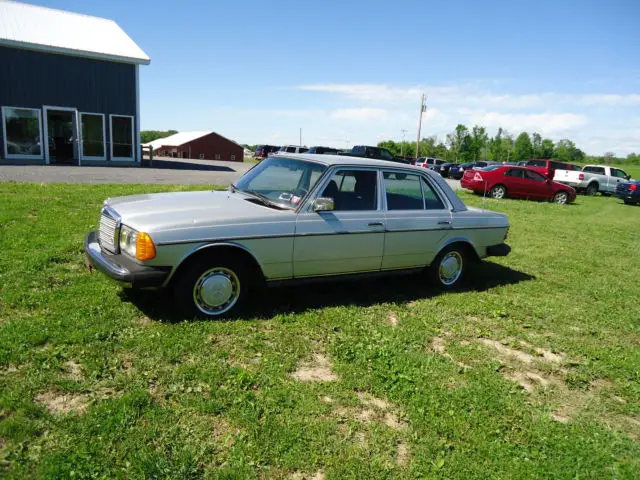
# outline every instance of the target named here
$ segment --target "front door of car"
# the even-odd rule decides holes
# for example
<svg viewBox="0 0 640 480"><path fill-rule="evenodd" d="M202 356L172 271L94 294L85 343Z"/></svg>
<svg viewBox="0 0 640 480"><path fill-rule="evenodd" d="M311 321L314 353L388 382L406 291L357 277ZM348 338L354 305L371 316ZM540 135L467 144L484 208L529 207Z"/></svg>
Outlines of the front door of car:
<svg viewBox="0 0 640 480"><path fill-rule="evenodd" d="M334 210L315 212L310 199L297 216L293 256L294 277L298 278L303 277L380 271L384 244L385 220L380 197L378 173L376 169L359 168L337 169L320 188L317 197L328 197L334 200Z"/></svg>
<svg viewBox="0 0 640 480"><path fill-rule="evenodd" d="M391 170L383 172L383 177L386 223L386 232L382 265L382 270L403 269L429 265L437 253L437 249L446 235L450 234L452 226L451 212L447 205L429 182L422 176Z"/></svg>
<svg viewBox="0 0 640 480"><path fill-rule="evenodd" d="M611 175L609 178L609 185L608 192L615 192L618 184L623 183L627 181L627 176L626 172L616 168L611 168Z"/></svg>
<svg viewBox="0 0 640 480"><path fill-rule="evenodd" d="M532 198L550 198L551 194L551 187L550 182L547 182L547 178L543 175L537 172L528 169L524 171L524 182L523 180L524 191L523 195Z"/></svg>

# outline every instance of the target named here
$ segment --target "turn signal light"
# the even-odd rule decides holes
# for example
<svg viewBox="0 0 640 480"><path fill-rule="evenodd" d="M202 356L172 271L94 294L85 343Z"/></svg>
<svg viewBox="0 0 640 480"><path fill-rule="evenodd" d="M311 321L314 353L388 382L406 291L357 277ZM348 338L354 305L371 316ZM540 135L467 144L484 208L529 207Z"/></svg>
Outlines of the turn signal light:
<svg viewBox="0 0 640 480"><path fill-rule="evenodd" d="M156 257L156 250L155 245L149 234L144 232L140 232L137 236L136 247L136 258L141 261L150 260Z"/></svg>

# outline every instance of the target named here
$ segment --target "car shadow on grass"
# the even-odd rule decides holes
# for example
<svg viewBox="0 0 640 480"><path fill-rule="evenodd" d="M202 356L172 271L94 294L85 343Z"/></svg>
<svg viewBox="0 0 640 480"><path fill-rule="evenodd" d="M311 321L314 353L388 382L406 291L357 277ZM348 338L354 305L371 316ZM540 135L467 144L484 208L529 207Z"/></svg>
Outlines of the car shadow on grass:
<svg viewBox="0 0 640 480"><path fill-rule="evenodd" d="M309 310L338 306L370 306L383 303L394 303L405 304L418 300L433 298L445 292L429 285L423 274L412 274L353 281L314 282L305 284L268 289L262 298L253 305L253 311L237 320L257 318L269 319L278 314L299 313ZM510 285L535 279L534 276L491 262L485 261L469 271L464 285L450 292L454 293L473 292L482 292L496 287ZM171 323L186 320L177 315L173 307L171 297L167 292L142 291L127 289L123 289L120 294L122 300L133 304L152 320Z"/></svg>

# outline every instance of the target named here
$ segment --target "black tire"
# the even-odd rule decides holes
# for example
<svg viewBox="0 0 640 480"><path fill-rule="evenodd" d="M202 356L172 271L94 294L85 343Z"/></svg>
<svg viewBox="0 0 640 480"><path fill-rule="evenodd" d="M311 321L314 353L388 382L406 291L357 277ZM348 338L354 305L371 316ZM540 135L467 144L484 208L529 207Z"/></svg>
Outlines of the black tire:
<svg viewBox="0 0 640 480"><path fill-rule="evenodd" d="M503 185L495 185L490 189L489 194L489 196L495 199L502 199L507 197L507 190L505 186Z"/></svg>
<svg viewBox="0 0 640 480"><path fill-rule="evenodd" d="M194 318L219 319L235 317L245 312L248 307L248 300L255 289L255 284L251 277L251 270L241 258L232 256L226 258L214 255L196 257L186 265L172 282L174 302L181 317L189 319ZM218 300L223 303L215 304ZM227 295L228 299L223 301Z"/></svg>
<svg viewBox="0 0 640 480"><path fill-rule="evenodd" d="M556 193L553 197L552 201L557 204L564 205L569 203L569 193L563 190L561 190Z"/></svg>
<svg viewBox="0 0 640 480"><path fill-rule="evenodd" d="M430 284L431 284L442 290L448 290L453 289L462 284L469 266L469 257L467 254L467 249L464 245L458 244L454 244L443 249L436 257L429 267L427 273ZM459 264L452 263L452 260Z"/></svg>
<svg viewBox="0 0 640 480"><path fill-rule="evenodd" d="M598 184L596 183L590 183L585 190L585 194L588 196L593 196L597 194L598 190Z"/></svg>
<svg viewBox="0 0 640 480"><path fill-rule="evenodd" d="M637 203L637 202L627 199L623 199L624 203L624 204L629 205L636 205Z"/></svg>

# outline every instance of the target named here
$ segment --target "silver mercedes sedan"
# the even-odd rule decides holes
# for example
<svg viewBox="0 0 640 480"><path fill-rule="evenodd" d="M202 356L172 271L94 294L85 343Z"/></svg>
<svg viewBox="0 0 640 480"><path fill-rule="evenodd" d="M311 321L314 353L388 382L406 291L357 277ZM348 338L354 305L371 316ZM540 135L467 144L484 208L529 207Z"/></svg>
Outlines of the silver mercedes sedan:
<svg viewBox="0 0 640 480"><path fill-rule="evenodd" d="M99 221L99 231L89 233L84 243L89 263L110 277L133 288L167 288L184 317L218 318L238 315L252 305L263 287L312 279L334 279L423 271L427 282L444 289L455 287L462 281L470 263L489 256L506 256L511 248L504 243L509 227L508 218L503 214L467 207L443 179L432 171L393 162L338 156L290 154L268 158L250 170L228 190L135 195L106 199Z"/></svg>

